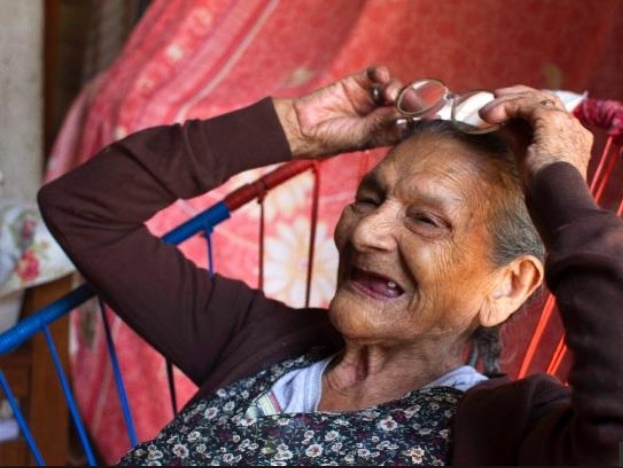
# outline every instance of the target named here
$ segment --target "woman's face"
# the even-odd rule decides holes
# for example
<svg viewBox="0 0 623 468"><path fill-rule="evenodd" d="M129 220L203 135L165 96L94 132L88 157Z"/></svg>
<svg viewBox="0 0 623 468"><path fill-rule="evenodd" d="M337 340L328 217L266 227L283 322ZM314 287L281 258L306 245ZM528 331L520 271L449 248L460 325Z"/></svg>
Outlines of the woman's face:
<svg viewBox="0 0 623 468"><path fill-rule="evenodd" d="M330 306L331 320L346 338L362 343L391 345L405 342L418 343L425 336L433 340L466 337L479 323L479 313L486 308L488 296L492 293L494 266L491 261L492 240L487 228L487 217L498 188L489 184L486 174L494 169L461 143L432 135L422 135L406 141L395 149L361 183L354 202L345 208L336 229L335 239L340 255L337 290Z"/></svg>

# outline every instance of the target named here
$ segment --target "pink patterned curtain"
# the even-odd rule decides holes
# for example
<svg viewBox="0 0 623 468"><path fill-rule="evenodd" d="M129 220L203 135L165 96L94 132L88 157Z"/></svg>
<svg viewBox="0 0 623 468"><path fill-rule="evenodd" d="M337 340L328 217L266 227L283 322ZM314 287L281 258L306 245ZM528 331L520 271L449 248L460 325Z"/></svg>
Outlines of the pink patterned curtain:
<svg viewBox="0 0 623 468"><path fill-rule="evenodd" d="M623 99L623 4L618 0L588 2L584 0L503 2L492 0L444 2L433 0L154 0L113 64L89 82L72 105L51 152L46 177L48 181L89 159L101 147L134 131L155 125L213 116L254 102L267 95L294 96L374 63L386 63L404 80L428 76L441 78L458 92L472 88L492 88L521 82L536 87L568 89L598 98ZM309 231L309 217L313 178L311 173L300 175L268 194L266 201L265 291L293 305L303 305ZM72 321L72 371L78 399L90 431L106 463L111 462L128 449L98 320L87 305ZM380 158L380 151L340 156L321 164L320 215L317 230L311 305L326 305L333 291L337 258L331 234L341 208L350 200L360 175ZM152 437L171 417L164 361L118 320L112 324L139 437ZM251 203L214 230L215 266L219 272L257 284L259 206ZM263 169L241 174L211 194L175 204L148 222L153 232L161 235L216 201L233 189L267 171ZM189 240L180 248L201 266L206 266L206 247L200 240ZM176 375L180 402L184 403L195 389L182 375ZM512 373L523 348L510 345L506 364ZM531 321L527 317L527 332L515 326L510 341L524 343Z"/></svg>

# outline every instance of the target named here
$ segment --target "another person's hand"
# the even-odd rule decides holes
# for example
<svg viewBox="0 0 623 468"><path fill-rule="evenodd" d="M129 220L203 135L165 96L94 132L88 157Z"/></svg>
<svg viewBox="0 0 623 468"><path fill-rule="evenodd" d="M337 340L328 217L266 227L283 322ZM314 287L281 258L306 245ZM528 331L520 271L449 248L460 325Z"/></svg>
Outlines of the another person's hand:
<svg viewBox="0 0 623 468"><path fill-rule="evenodd" d="M287 137L294 158L319 158L352 151L390 145L398 141L400 134L395 124L397 113L394 104L400 88L400 82L392 77L387 67L379 66L369 68L359 73L351 75L300 98L292 99L273 98L273 102ZM378 87L379 93L378 99L374 100L372 91L374 87Z"/></svg>
<svg viewBox="0 0 623 468"><path fill-rule="evenodd" d="M519 159L519 167L524 183L528 182L535 174L550 164L561 161L569 163L578 169L586 180L593 139L592 133L581 124L579 120L569 113L556 95L547 91L538 90L522 85L495 90L496 99L483 107L480 112L482 118L491 123L506 123L502 131L509 139Z"/></svg>

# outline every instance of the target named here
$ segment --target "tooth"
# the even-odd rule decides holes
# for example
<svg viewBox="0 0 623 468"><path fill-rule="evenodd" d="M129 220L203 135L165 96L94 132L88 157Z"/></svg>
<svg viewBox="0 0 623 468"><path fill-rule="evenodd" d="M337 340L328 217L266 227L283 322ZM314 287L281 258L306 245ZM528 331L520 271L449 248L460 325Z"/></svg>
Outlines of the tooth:
<svg viewBox="0 0 623 468"><path fill-rule="evenodd" d="M391 289L395 289L397 288L397 284L396 283L392 281L388 281L387 283L387 287Z"/></svg>

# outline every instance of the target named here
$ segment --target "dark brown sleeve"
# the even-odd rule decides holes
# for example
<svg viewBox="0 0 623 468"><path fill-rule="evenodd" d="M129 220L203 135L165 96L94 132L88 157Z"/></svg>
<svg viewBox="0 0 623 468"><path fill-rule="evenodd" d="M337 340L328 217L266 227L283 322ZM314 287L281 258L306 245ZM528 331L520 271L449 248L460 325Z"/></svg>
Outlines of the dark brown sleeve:
<svg viewBox="0 0 623 468"><path fill-rule="evenodd" d="M538 466L617 465L618 443L623 440L623 221L612 212L598 207L579 173L567 163L557 163L540 172L527 191L527 203L531 214L547 246L546 275L547 284L556 297L566 332L566 338L573 360L567 387L553 377L540 373L512 382L505 378L491 380L468 391L457 412L453 464L464 466L503 465Z"/></svg>
<svg viewBox="0 0 623 468"><path fill-rule="evenodd" d="M565 163L557 163L543 170L529 188L527 195L527 204L547 247L546 278L548 286L556 298L566 332L566 343L573 357L573 361L568 380L571 396L569 405L546 412L541 408L536 408L539 414L526 435L518 463L532 462L545 465L614 464L618 461L618 445L623 439L623 222L614 212L598 207L580 175L572 166Z"/></svg>
<svg viewBox="0 0 623 468"><path fill-rule="evenodd" d="M233 335L254 319L253 314L263 310L268 312L287 308L282 304L266 299L261 293L247 287L244 283L216 276L212 278L183 255L177 247L163 243L146 229L144 222L174 201L198 196L226 181L230 176L247 169L284 161L290 158L289 148L269 98L247 108L208 120L192 120L182 125L160 126L141 131L107 147L84 164L42 188L39 193L39 203L44 218L52 233L86 279L113 309L143 337L197 383L202 382L218 360Z"/></svg>

